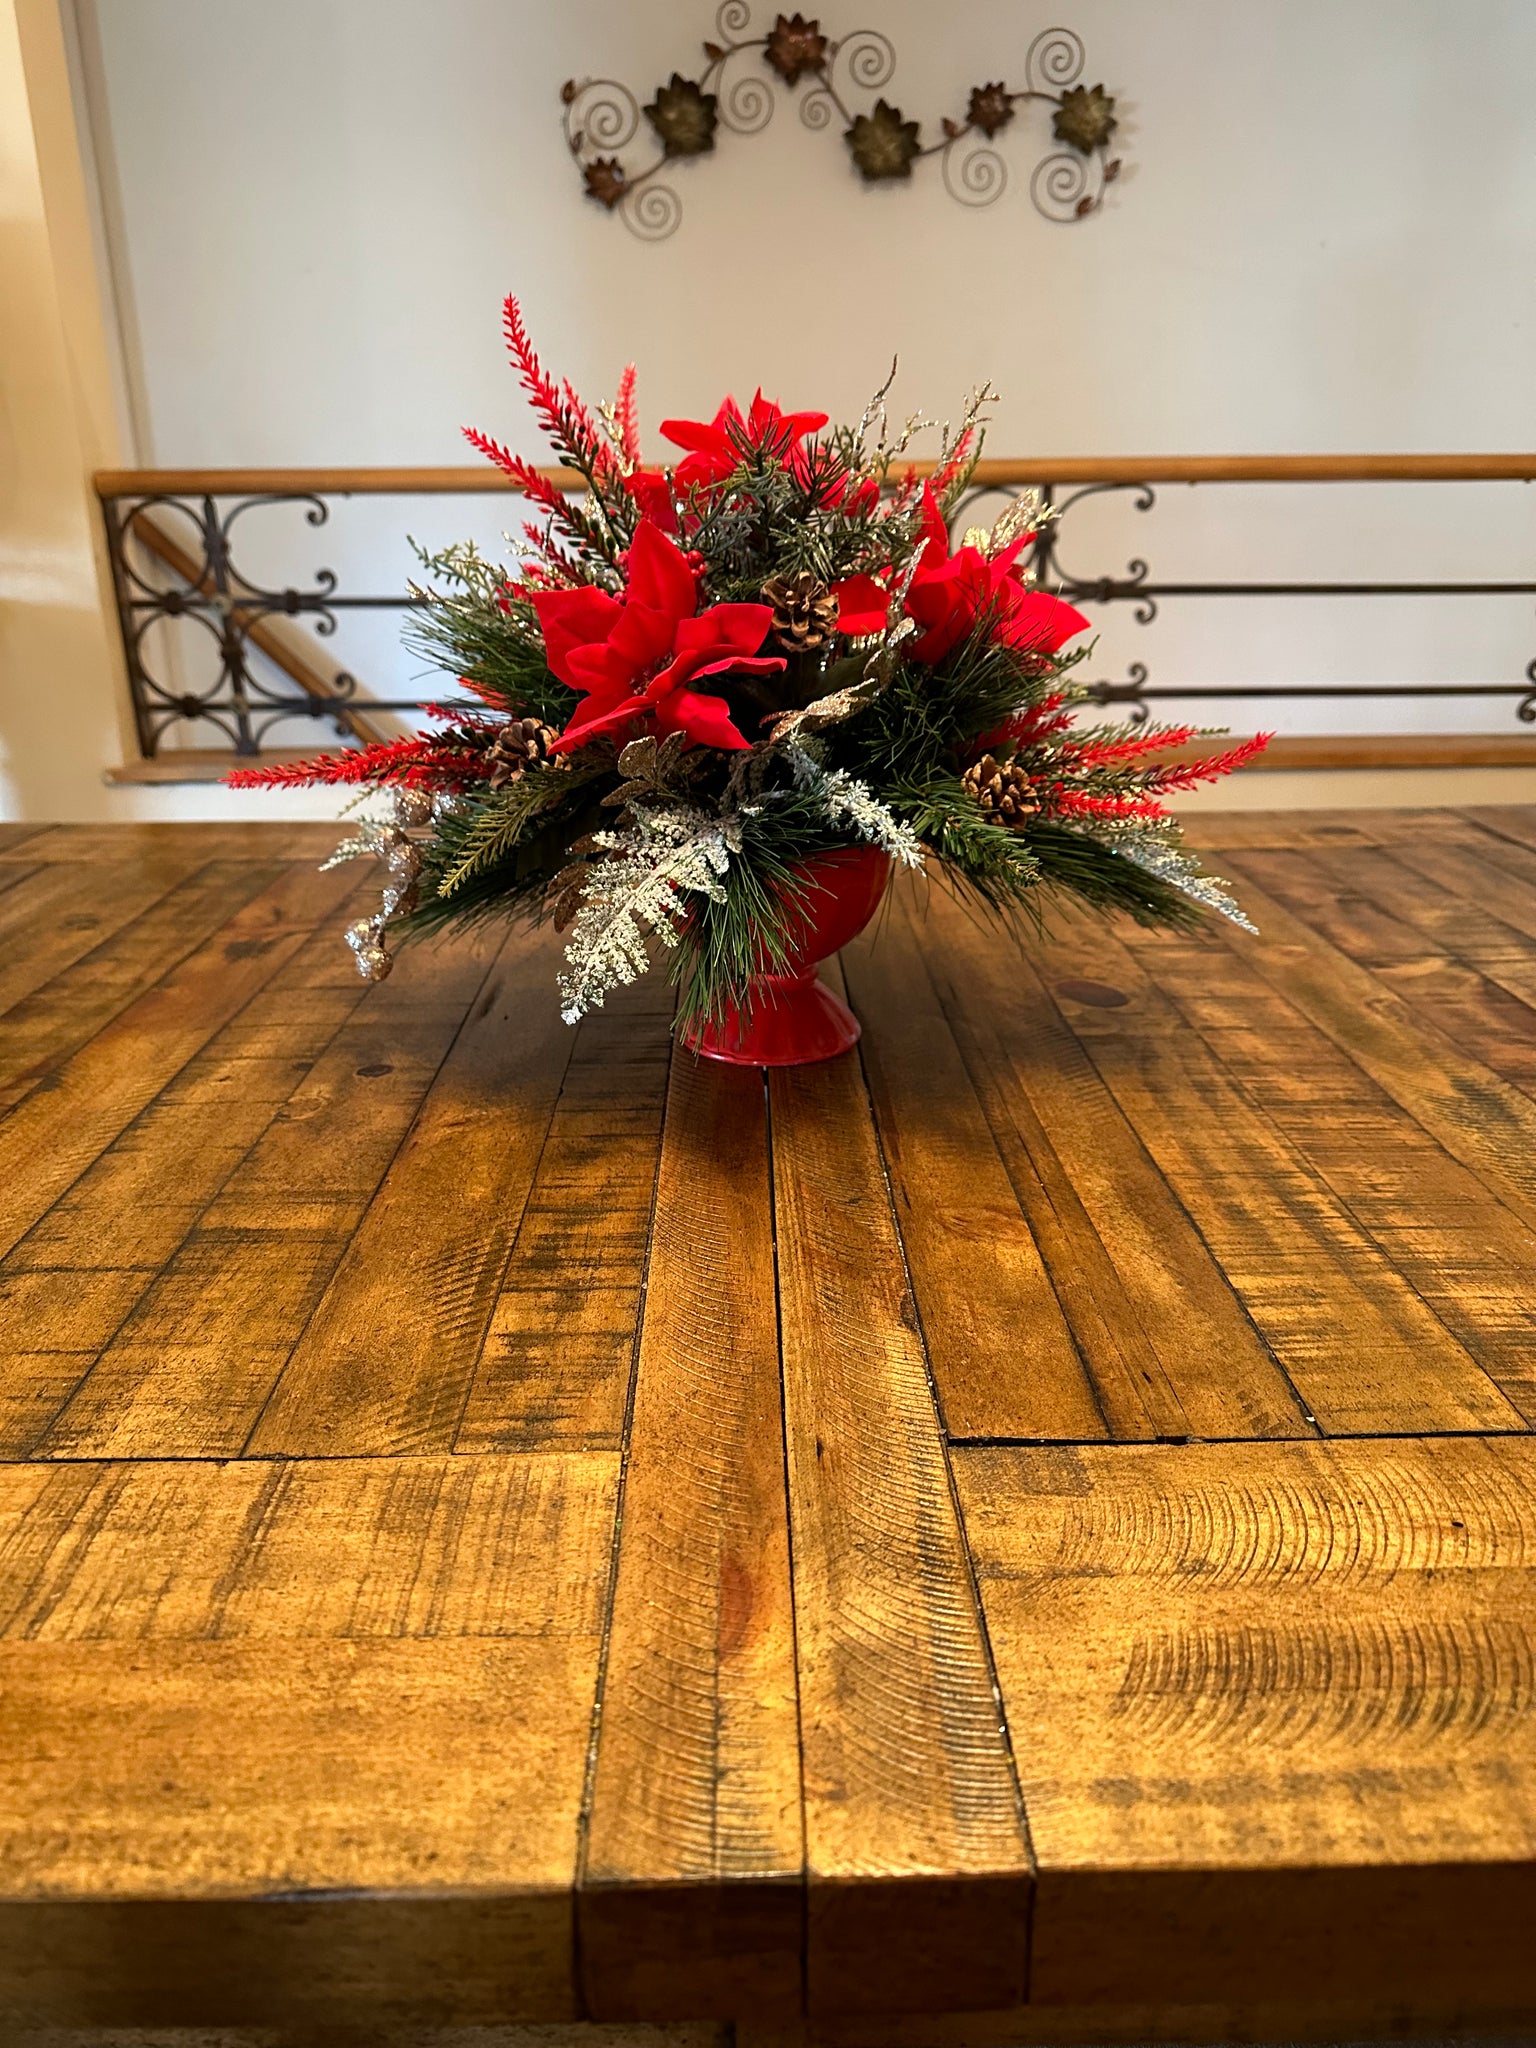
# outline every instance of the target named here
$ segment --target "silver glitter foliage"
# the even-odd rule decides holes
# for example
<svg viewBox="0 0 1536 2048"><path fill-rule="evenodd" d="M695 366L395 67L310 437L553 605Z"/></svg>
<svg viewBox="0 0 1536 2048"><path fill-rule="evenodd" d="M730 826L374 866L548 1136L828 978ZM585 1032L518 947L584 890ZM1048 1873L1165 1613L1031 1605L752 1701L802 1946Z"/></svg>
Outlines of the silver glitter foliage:
<svg viewBox="0 0 1536 2048"><path fill-rule="evenodd" d="M722 901L730 855L740 847L739 825L688 806L634 807L628 824L591 835L591 846L604 857L592 861L565 951L566 967L559 977L563 1021L574 1025L586 1011L601 1007L607 993L642 976L649 967L648 939L654 938L669 950L679 943L678 924L691 893Z"/></svg>
<svg viewBox="0 0 1536 2048"><path fill-rule="evenodd" d="M877 847L902 864L917 870L924 865L924 848L916 833L875 797L864 782L839 769L829 771L806 747L790 748L789 757L797 786L811 794L819 803L829 823L847 829L867 843Z"/></svg>
<svg viewBox="0 0 1536 2048"><path fill-rule="evenodd" d="M1230 894L1226 883L1219 878L1205 874L1194 857L1165 839L1139 836L1116 844L1116 853L1140 866L1181 892L1203 907L1215 911L1249 932L1257 932L1257 928Z"/></svg>
<svg viewBox="0 0 1536 2048"><path fill-rule="evenodd" d="M433 797L427 792L402 788L391 792L391 819L387 822L361 820L355 833L321 867L331 868L355 858L372 855L385 863L386 873L379 910L347 927L344 935L364 981L382 982L392 970L393 960L385 938L390 919L408 913L418 902L421 851L407 829L428 824L434 813Z"/></svg>

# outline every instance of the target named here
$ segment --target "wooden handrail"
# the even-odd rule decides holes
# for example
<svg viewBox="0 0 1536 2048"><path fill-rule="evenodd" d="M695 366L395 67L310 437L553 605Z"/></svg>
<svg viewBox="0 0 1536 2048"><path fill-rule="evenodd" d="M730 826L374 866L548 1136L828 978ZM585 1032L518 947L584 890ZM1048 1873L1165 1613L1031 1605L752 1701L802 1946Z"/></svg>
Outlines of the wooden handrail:
<svg viewBox="0 0 1536 2048"><path fill-rule="evenodd" d="M1536 453L1424 454L1137 457L986 458L977 464L974 481L987 486L1241 482L1536 481ZM493 466L467 467L101 470L92 479L100 499L156 494L224 496L299 495L431 495L513 491L519 487ZM583 481L574 470L545 466L539 473L562 489L580 490ZM922 460L911 465L919 475L931 474L934 464Z"/></svg>

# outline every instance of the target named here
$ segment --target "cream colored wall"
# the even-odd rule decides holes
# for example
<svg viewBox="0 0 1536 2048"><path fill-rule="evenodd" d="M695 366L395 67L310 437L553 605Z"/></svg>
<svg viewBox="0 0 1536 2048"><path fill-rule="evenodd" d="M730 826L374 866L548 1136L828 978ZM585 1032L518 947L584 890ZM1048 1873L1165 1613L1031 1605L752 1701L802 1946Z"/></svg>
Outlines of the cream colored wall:
<svg viewBox="0 0 1536 2048"><path fill-rule="evenodd" d="M109 581L100 549L88 479L92 470L121 459L110 370L61 23L51 0L0 0L0 817L90 816L104 809L100 775L130 745L115 628L106 605Z"/></svg>

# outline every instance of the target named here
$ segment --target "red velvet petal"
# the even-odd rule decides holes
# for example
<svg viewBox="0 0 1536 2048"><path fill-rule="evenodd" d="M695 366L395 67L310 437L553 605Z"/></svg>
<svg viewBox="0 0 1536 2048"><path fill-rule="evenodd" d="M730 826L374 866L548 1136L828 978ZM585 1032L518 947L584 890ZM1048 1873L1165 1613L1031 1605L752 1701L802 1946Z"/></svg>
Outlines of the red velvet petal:
<svg viewBox="0 0 1536 2048"><path fill-rule="evenodd" d="M569 753L588 743L600 733L625 728L650 710L645 700L625 691L616 703L604 704L597 698L590 698L577 708L559 738L551 744L551 753Z"/></svg>
<svg viewBox="0 0 1536 2048"><path fill-rule="evenodd" d="M621 609L616 599L588 585L574 590L542 591L532 593L532 600L540 621L550 668L561 680L571 683L567 659L575 647L605 640Z"/></svg>
<svg viewBox="0 0 1536 2048"><path fill-rule="evenodd" d="M732 723L728 706L723 698L682 688L671 693L656 706L656 728L659 735L681 730L696 743L724 750L745 750L750 744Z"/></svg>
<svg viewBox="0 0 1536 2048"><path fill-rule="evenodd" d="M637 531L626 560L627 597L632 601L670 615L675 621L693 615L697 600L697 580L681 550L653 522L642 522Z"/></svg>
<svg viewBox="0 0 1536 2048"><path fill-rule="evenodd" d="M677 623L672 613L632 600L624 608L609 637L608 645L617 661L622 664L630 679L642 675L672 652Z"/></svg>
<svg viewBox="0 0 1536 2048"><path fill-rule="evenodd" d="M702 663L691 669L690 674L701 675L724 673L769 673L783 670L788 665L784 657L743 657L736 655L730 655L708 663Z"/></svg>
<svg viewBox="0 0 1536 2048"><path fill-rule="evenodd" d="M684 620L678 624L673 645L678 649L722 651L737 649L746 654L754 653L762 644L771 626L773 614L770 606L758 604L735 603L711 606L696 617Z"/></svg>
<svg viewBox="0 0 1536 2048"><path fill-rule="evenodd" d="M1042 590L1019 591L998 634L1008 645L1027 651L1053 653L1069 639L1090 628L1091 622L1071 605Z"/></svg>

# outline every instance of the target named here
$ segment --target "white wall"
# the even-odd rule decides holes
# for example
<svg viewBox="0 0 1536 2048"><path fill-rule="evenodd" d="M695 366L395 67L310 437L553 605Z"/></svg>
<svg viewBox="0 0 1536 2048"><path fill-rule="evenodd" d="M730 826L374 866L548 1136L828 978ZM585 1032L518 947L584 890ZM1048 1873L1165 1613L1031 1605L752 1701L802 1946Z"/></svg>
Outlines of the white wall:
<svg viewBox="0 0 1536 2048"><path fill-rule="evenodd" d="M498 298L517 288L547 359L597 395L636 357L651 447L661 415L707 411L727 385L854 415L899 351L902 396L939 411L985 376L1003 392L990 445L994 454L1515 449L1533 443L1536 4L1521 0L985 0L876 0L827 27L878 26L899 52L889 95L932 127L981 78L1018 78L1032 34L1064 15L1087 43L1088 73L1119 95L1125 172L1102 215L1073 228L1047 225L1026 198L1045 124L1027 110L1000 139L1013 185L993 208L963 211L926 165L908 188L864 188L834 131L809 134L783 103L768 130L676 172L685 218L673 240L648 247L581 195L559 131L559 82L609 71L639 88L696 64L709 6L645 0L82 0L141 461L162 464L405 464L466 460L457 429L472 420L530 454L541 452L500 350ZM1536 496L1522 486L1175 494L1144 520L1120 505L1080 516L1071 566L1111 568L1142 551L1161 575L1529 576L1536 553ZM1160 681L1517 678L1536 646L1529 601L1472 605L1172 605L1151 629L1106 613L1101 673L1144 659ZM1513 727L1512 700L1272 710L1287 729ZM403 511L373 507L321 544L306 537L288 574L324 560L374 587L403 573ZM484 502L409 509L418 532L497 524ZM381 687L402 680L377 629L352 640Z"/></svg>

